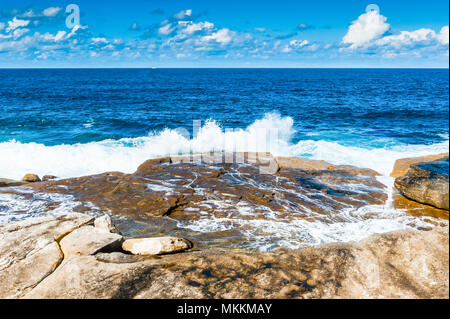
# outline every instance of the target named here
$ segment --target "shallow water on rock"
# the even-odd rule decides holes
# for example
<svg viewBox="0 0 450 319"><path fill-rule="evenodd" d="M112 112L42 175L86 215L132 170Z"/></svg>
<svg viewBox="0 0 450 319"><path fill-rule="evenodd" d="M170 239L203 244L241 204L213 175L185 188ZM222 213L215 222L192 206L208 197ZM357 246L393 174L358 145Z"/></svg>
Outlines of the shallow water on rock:
<svg viewBox="0 0 450 319"><path fill-rule="evenodd" d="M189 238L199 247L213 246L234 247L268 250L278 247L298 248L328 242L359 240L372 234L405 228L429 229L436 224L447 225L448 215L409 214L406 209L395 209L390 201L389 189L377 179L376 172L344 166L325 169L282 168L275 174L261 174L258 166L246 163L232 164L218 163L170 163L170 160L159 159L144 162L133 175L113 172L90 176L30 184L25 187L0 188L0 222L11 221L41 214L54 214L71 211L95 214L110 213L124 235L131 237L171 235Z"/></svg>

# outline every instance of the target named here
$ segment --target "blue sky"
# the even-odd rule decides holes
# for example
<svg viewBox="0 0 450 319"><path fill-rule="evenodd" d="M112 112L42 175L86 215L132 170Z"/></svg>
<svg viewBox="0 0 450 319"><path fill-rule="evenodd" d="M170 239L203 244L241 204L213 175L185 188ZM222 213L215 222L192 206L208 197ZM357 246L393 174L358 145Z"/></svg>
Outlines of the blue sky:
<svg viewBox="0 0 450 319"><path fill-rule="evenodd" d="M263 0L255 1L234 0L220 1L130 0L124 1L104 0L92 1L2 0L0 4L0 67L444 67L448 68L449 39L448 34L448 1L433 0L421 1L330 1L326 0L306 1ZM66 24L66 6L71 3L76 4L80 11L80 25L72 26ZM367 10L368 4L375 4L375 10Z"/></svg>

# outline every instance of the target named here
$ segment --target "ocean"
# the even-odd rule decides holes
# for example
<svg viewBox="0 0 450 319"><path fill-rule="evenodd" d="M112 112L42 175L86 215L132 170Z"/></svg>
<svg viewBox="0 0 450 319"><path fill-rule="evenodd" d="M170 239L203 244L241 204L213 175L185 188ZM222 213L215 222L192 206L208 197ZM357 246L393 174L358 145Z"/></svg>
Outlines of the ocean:
<svg viewBox="0 0 450 319"><path fill-rule="evenodd" d="M199 206L186 208L174 217L128 217L113 215L129 235L157 235L165 229L168 234L183 236L211 245L217 242L234 243L239 236L243 246L267 250L281 246L296 248L326 242L359 240L371 234L406 228L424 229L437 223L447 224L448 216L443 220L431 215L412 214L392 206L393 177L389 177L396 159L449 152L449 72L445 69L2 69L0 75L0 178L19 179L27 173L68 178L111 172L133 173L143 161L160 156L192 153L246 151L269 152L276 156L301 157L372 169L380 173L376 179L386 186L386 205L372 204L359 207L340 203L341 200L357 200L380 190L380 186L347 184L333 185L340 177L324 175L322 180L303 178L295 200L276 199L285 214L271 207L232 201L226 192L218 197L208 183L191 191L208 199ZM103 202L102 192L98 195L99 208L89 202L80 203L86 194L69 192L70 187L61 182L59 186L62 193L45 192L19 187L0 192L0 222L9 222L43 214L69 212L81 207L94 213L105 213L111 205ZM178 172L147 182L139 186L130 180L131 195L151 201L152 196L162 196L165 200L180 190ZM235 177L252 192L284 193L287 198L297 193L274 180L266 180L231 170L223 179L225 189L234 190ZM85 185L100 183L93 178Z"/></svg>
<svg viewBox="0 0 450 319"><path fill-rule="evenodd" d="M71 177L113 170L131 172L146 159L167 154L219 150L224 148L221 141L229 129L240 130L243 135L250 134L252 128L278 128L277 146L270 143L267 150L278 155L299 156L373 168L387 174L396 158L442 152L448 150L449 120L449 72L445 69L2 69L0 75L0 177L18 179L28 172L66 177ZM186 129L191 136L182 136L176 132L178 128ZM193 132L193 120L202 125L202 129Z"/></svg>

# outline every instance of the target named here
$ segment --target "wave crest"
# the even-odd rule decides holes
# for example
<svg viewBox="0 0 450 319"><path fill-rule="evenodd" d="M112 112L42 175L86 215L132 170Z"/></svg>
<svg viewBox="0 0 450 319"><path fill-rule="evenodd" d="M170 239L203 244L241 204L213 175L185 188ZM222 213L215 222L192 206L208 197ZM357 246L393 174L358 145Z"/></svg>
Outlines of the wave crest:
<svg viewBox="0 0 450 319"><path fill-rule="evenodd" d="M401 158L448 152L449 143L447 134L447 141L430 145L399 145L388 148L376 148L370 149L353 146L344 146L336 142L307 140L303 140L296 143L291 142L295 133L294 122L291 117L283 117L276 113L267 113L263 118L255 121L245 129L223 129L213 120L206 121L204 125L198 128L195 137L191 138L188 131L181 129L167 129L137 138L126 138L81 144L48 146L36 143L23 143L12 141L0 143L0 177L17 179L30 172L42 175L49 174L61 177L74 177L112 171L133 172L144 160L161 156L215 151L236 152L252 151L259 152L269 152L277 156L298 156L324 160L334 164L346 164L375 169L385 175L389 174L396 159Z"/></svg>

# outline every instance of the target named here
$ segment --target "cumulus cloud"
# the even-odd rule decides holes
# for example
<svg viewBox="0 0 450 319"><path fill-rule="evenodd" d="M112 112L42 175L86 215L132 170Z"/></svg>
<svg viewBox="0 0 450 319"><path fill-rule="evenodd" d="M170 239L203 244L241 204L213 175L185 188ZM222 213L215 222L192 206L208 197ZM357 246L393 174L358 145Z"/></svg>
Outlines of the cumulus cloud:
<svg viewBox="0 0 450 319"><path fill-rule="evenodd" d="M61 10L61 8L59 7L50 7L44 10L43 11L43 15L47 17L53 17L57 15Z"/></svg>
<svg viewBox="0 0 450 319"><path fill-rule="evenodd" d="M449 45L449 26L445 26L441 28L440 32L437 36L438 39L441 44L445 45Z"/></svg>
<svg viewBox="0 0 450 319"><path fill-rule="evenodd" d="M386 23L387 18L381 15L376 11L370 11L361 15L349 26L348 31L341 41L345 44L350 44L352 48L356 48L364 45L374 40L379 38L389 30L390 26L388 23Z"/></svg>
<svg viewBox="0 0 450 319"><path fill-rule="evenodd" d="M0 31L1 31L5 28L5 24L1 22L0 23Z"/></svg>
<svg viewBox="0 0 450 319"><path fill-rule="evenodd" d="M381 46L388 46L397 49L404 47L412 47L420 43L423 44L431 44L437 40L439 41L439 38L435 31L431 29L422 28L414 31L402 31L398 34L394 35L386 36L376 41L375 44Z"/></svg>
<svg viewBox="0 0 450 319"><path fill-rule="evenodd" d="M15 30L14 30L12 34L14 38L19 38L23 35L29 32L30 30L26 28L19 28Z"/></svg>
<svg viewBox="0 0 450 319"><path fill-rule="evenodd" d="M223 28L215 32L210 35L204 36L202 39L206 41L210 41L212 40L217 42L223 45L227 44L232 40L235 35L235 32L227 28Z"/></svg>
<svg viewBox="0 0 450 319"><path fill-rule="evenodd" d="M184 32L188 34L192 34L195 32L204 30L211 29L214 27L214 24L207 21L204 22L194 23L190 21L190 22L185 23L183 24L185 27L183 31Z"/></svg>
<svg viewBox="0 0 450 319"><path fill-rule="evenodd" d="M95 37L91 38L91 41L94 43L106 43L104 44L108 43L108 40L106 38L102 37Z"/></svg>
<svg viewBox="0 0 450 319"><path fill-rule="evenodd" d="M174 15L174 18L181 20L182 19L186 19L184 18L188 17L192 15L192 10L190 9L186 10L182 10Z"/></svg>
<svg viewBox="0 0 450 319"><path fill-rule="evenodd" d="M282 48L281 52L286 53L288 53L292 51L293 50L297 50L305 47L311 44L310 43L308 40L291 40L288 44Z"/></svg>
<svg viewBox="0 0 450 319"><path fill-rule="evenodd" d="M171 23L169 23L163 26L158 29L158 33L161 35L168 35L174 31L174 28L173 28Z"/></svg>
<svg viewBox="0 0 450 319"><path fill-rule="evenodd" d="M20 27L24 27L27 26L30 22L29 20L25 20L17 19L15 16L12 21L8 21L8 26L5 31L8 32L9 32L16 29Z"/></svg>

